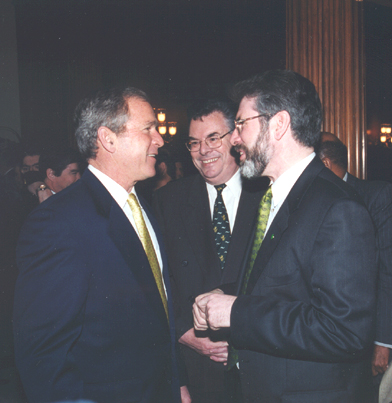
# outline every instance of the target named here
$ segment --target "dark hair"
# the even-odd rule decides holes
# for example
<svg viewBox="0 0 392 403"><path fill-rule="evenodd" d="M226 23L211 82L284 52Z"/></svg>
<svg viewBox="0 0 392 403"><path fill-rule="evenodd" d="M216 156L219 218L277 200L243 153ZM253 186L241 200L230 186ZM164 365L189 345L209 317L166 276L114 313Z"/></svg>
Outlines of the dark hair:
<svg viewBox="0 0 392 403"><path fill-rule="evenodd" d="M317 153L320 159L326 157L330 159L333 163L347 171L348 163L348 156L347 147L340 141L324 141L319 146L318 153Z"/></svg>
<svg viewBox="0 0 392 403"><path fill-rule="evenodd" d="M322 108L320 100L314 85L306 78L295 72L287 70L271 70L236 84L231 91L231 95L235 101L240 102L242 98L247 97L251 98L256 97L256 107L259 113L268 113L274 115L280 111L284 110L289 113L291 120L291 127L295 139L299 142L308 147L315 147L319 141L322 118ZM266 117L266 121L270 120Z"/></svg>
<svg viewBox="0 0 392 403"><path fill-rule="evenodd" d="M21 165L23 165L23 161L26 156L33 156L37 155L40 156L42 152L42 151L38 146L34 145L24 145L23 148L21 156Z"/></svg>
<svg viewBox="0 0 392 403"><path fill-rule="evenodd" d="M106 91L100 91L95 96L82 100L77 107L75 113L75 120L77 124L75 135L78 147L80 152L85 159L96 158L97 142L97 132L100 126L105 126L117 134L121 133L124 129L126 123L130 117L130 113L127 102L129 98L134 97L149 102L147 95L142 91L137 88L130 87L123 89L116 88Z"/></svg>
<svg viewBox="0 0 392 403"><path fill-rule="evenodd" d="M176 179L176 169L175 160L170 152L170 151L165 148L161 148L158 150L158 154L156 160L156 166L163 162L166 164L167 169L167 173L173 180ZM158 173L158 168L157 170L157 175Z"/></svg>
<svg viewBox="0 0 392 403"><path fill-rule="evenodd" d="M200 120L205 117L215 112L220 112L223 114L227 124L230 130L234 130L234 121L237 109L237 107L235 103L228 99L222 98L218 98L201 101L199 101L191 106L188 110L189 123L192 120Z"/></svg>
<svg viewBox="0 0 392 403"><path fill-rule="evenodd" d="M70 148L60 149L44 152L40 158L39 171L44 178L46 178L47 169L52 169L57 177L61 175L64 170L69 164L76 163L78 164L79 168L81 168L82 159L79 153L75 150Z"/></svg>

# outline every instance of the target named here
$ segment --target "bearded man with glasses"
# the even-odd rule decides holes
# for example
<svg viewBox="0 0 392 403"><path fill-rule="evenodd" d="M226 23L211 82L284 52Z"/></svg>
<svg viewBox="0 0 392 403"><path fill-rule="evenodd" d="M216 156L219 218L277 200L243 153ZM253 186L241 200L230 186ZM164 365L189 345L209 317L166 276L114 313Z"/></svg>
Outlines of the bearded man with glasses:
<svg viewBox="0 0 392 403"><path fill-rule="evenodd" d="M240 382L226 402L301 403L369 403L371 388L370 360L375 326L376 288L377 271L373 223L365 207L352 188L326 168L313 151L319 142L322 119L322 106L314 85L309 80L295 72L284 70L272 70L237 84L235 88L239 105L235 130L231 136L231 143L240 154L241 174L246 177L268 177L272 183L261 203L259 213L255 218L255 230L235 288L222 285L220 292L208 293L197 297L194 306L195 330L230 331L230 344L228 362L228 376Z"/></svg>
<svg viewBox="0 0 392 403"><path fill-rule="evenodd" d="M190 114L189 137L186 144L194 164L199 171L198 175L171 182L156 192L154 203L155 211L165 238L174 297L177 337L181 345L189 379L188 385L193 403L225 403L224 370L228 353L227 335L223 332L212 336L212 332L195 332L193 326L192 305L196 296L219 286L224 283L235 281L244 255L249 235L253 226L253 219L262 195L262 183L242 181L239 173L238 156L230 144L231 135L234 129L235 105L226 100L210 100L194 106Z"/></svg>

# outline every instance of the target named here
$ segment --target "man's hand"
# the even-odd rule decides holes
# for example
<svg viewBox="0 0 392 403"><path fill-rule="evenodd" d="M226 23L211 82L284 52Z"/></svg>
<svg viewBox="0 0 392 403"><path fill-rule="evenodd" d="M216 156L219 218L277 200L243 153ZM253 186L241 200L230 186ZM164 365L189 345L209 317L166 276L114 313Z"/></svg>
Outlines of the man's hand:
<svg viewBox="0 0 392 403"><path fill-rule="evenodd" d="M40 190L37 192L38 200L39 198L39 203L41 203L50 197L54 195L53 194L49 188L44 189L46 190Z"/></svg>
<svg viewBox="0 0 392 403"><path fill-rule="evenodd" d="M228 343L225 341L219 341L215 342L211 341L209 337L196 337L194 329L192 328L182 335L182 336L179 340L180 343L185 345L193 349L200 354L208 357L212 360L217 362L221 362L226 364L228 355Z"/></svg>
<svg viewBox="0 0 392 403"><path fill-rule="evenodd" d="M372 373L374 377L378 374L382 374L386 371L388 367L389 355L389 348L383 346L377 345L375 345L374 348L372 362Z"/></svg>
<svg viewBox="0 0 392 403"><path fill-rule="evenodd" d="M184 403L191 403L191 398L187 387L186 386L182 386L180 389L181 395L181 402Z"/></svg>
<svg viewBox="0 0 392 403"><path fill-rule="evenodd" d="M52 196L53 194L49 188L48 188L44 182L38 181L39 182L35 182L27 187L27 188L30 192L38 197L40 203Z"/></svg>
<svg viewBox="0 0 392 403"><path fill-rule="evenodd" d="M214 292L203 294L197 297L193 306L194 326L196 330L207 330L208 327L214 330L218 330L224 327L230 327L230 318L232 306L237 297Z"/></svg>

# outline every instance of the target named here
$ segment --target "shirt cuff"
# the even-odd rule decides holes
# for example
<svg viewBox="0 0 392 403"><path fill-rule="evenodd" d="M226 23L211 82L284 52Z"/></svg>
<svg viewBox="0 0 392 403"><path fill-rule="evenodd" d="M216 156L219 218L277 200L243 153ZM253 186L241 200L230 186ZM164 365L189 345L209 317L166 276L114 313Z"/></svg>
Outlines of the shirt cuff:
<svg viewBox="0 0 392 403"><path fill-rule="evenodd" d="M382 343L375 341L374 344L381 346L386 347L390 349L392 349L392 345L390 345Z"/></svg>

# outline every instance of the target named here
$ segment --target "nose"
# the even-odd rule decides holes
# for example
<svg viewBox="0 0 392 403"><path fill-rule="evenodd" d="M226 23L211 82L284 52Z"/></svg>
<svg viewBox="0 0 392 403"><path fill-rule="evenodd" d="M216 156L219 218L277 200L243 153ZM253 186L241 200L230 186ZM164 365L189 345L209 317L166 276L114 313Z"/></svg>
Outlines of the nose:
<svg viewBox="0 0 392 403"><path fill-rule="evenodd" d="M76 180L75 181L79 180L81 178L81 174L79 173L76 175L75 176Z"/></svg>
<svg viewBox="0 0 392 403"><path fill-rule="evenodd" d="M235 128L231 136L230 141L231 145L235 146L241 142L241 136L240 138L238 130L239 129Z"/></svg>
<svg viewBox="0 0 392 403"><path fill-rule="evenodd" d="M153 141L158 147L162 147L164 145L164 141L162 137L156 129L154 129L153 137Z"/></svg>
<svg viewBox="0 0 392 403"><path fill-rule="evenodd" d="M201 141L200 144L200 149L199 151L201 155L204 155L210 151L211 149L206 143L205 141Z"/></svg>

